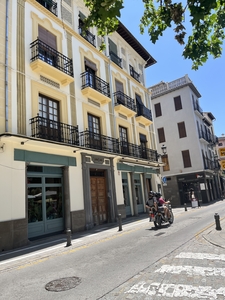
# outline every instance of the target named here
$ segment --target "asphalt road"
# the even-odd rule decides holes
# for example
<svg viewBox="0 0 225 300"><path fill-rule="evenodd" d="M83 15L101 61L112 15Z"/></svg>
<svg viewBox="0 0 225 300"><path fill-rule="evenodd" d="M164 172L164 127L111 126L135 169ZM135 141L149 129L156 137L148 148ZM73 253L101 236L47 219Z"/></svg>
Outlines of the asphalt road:
<svg viewBox="0 0 225 300"><path fill-rule="evenodd" d="M91 235L87 233L74 240L71 247L66 248L59 245L23 255L23 258L19 255L7 260L0 260L0 299L68 299L85 300L108 299L169 299L168 295L162 293L154 294L143 293L143 286L133 291L132 287L145 281L147 276L151 283L160 274L160 284L164 283L163 278L155 266L163 267L166 259L168 266L177 254L184 253L187 247L189 252L201 253L203 248L206 253L216 253L206 241L202 244L200 240L202 231L210 226L214 226L214 215L217 211L223 217L225 213L225 206L223 200L213 204L199 208L185 210L180 208L174 209L175 221L172 226L164 226L160 229L155 230L152 223L148 222L148 217L136 222L123 225L123 230L119 232L114 228L103 230ZM215 294L220 299L225 299L225 294ZM172 282L167 279L168 284L175 284L179 278ZM206 295L204 299L218 299ZM193 286L196 278L192 276L193 282L189 284ZM186 299L182 294L176 299ZM196 291L196 299L199 298L200 293ZM186 292L187 299L190 298ZM225 262L222 263L225 269ZM142 275L143 280L139 280Z"/></svg>

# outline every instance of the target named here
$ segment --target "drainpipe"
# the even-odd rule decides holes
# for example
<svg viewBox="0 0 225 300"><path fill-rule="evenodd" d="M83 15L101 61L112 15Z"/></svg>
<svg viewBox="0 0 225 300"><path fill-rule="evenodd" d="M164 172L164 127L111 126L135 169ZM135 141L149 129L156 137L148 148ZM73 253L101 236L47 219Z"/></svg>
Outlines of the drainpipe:
<svg viewBox="0 0 225 300"><path fill-rule="evenodd" d="M112 107L113 121L114 138L116 138L117 134L116 136L116 126L114 110L115 105L114 101L113 92L113 87L111 71L111 61L108 49L108 43L107 44L106 51L107 51L106 55L108 59L108 68L109 78L109 82L111 98ZM106 40L108 41L108 39Z"/></svg>
<svg viewBox="0 0 225 300"><path fill-rule="evenodd" d="M6 14L5 31L5 132L8 132L8 16L9 4L9 0L6 0Z"/></svg>

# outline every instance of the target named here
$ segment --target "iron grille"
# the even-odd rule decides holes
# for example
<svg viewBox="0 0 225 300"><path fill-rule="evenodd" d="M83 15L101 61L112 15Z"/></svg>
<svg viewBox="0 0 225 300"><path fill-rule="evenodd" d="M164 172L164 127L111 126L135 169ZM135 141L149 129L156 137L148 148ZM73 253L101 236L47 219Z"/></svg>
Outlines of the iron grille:
<svg viewBox="0 0 225 300"><path fill-rule="evenodd" d="M133 99L122 92L120 91L118 91L113 94L114 98L114 102L116 106L117 105L121 104L130 109L136 112L137 110L135 103Z"/></svg>
<svg viewBox="0 0 225 300"><path fill-rule="evenodd" d="M30 44L31 52L31 60L32 62L38 59L39 59L56 68L70 76L73 76L73 66L72 59L70 59L40 40L41 39L36 40Z"/></svg>
<svg viewBox="0 0 225 300"><path fill-rule="evenodd" d="M35 0L48 10L56 16L57 16L57 3L51 0Z"/></svg>
<svg viewBox="0 0 225 300"><path fill-rule="evenodd" d="M35 117L30 119L31 129L31 136L33 137L60 142L73 145L79 145L79 143L78 126L74 126L44 118L38 115Z"/></svg>
<svg viewBox="0 0 225 300"><path fill-rule="evenodd" d="M86 89L84 88L90 87L96 90L102 94L108 97L110 97L110 91L109 84L100 78L96 76L97 75L91 73L87 71L81 73L82 85L81 89Z"/></svg>

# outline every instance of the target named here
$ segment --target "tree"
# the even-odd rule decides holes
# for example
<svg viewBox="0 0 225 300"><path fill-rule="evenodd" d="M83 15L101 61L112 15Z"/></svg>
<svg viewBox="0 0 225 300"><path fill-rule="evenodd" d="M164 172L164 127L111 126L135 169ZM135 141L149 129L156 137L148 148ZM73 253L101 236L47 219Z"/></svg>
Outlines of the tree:
<svg viewBox="0 0 225 300"><path fill-rule="evenodd" d="M143 15L140 21L140 31L143 35L146 27L151 41L154 44L163 34L166 29L171 28L175 31L175 38L180 45L183 45L184 49L182 54L185 59L191 59L193 64L192 68L196 70L205 63L211 54L215 59L222 55L222 47L225 36L224 32L225 24L225 0L187 0L180 2L169 0L141 0L144 4L144 10ZM120 16L120 12L123 7L123 0L84 0L85 4L90 9L90 14L86 21L86 26L90 27L95 25L98 29L98 34L103 36L111 33L115 31L118 25ZM192 29L192 33L188 35L185 26L185 16L188 12Z"/></svg>

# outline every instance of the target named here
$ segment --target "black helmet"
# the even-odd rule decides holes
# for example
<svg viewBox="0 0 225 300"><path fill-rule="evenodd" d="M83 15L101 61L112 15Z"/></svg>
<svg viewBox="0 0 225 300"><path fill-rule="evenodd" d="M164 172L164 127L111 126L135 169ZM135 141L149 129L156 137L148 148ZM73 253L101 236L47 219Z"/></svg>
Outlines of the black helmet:
<svg viewBox="0 0 225 300"><path fill-rule="evenodd" d="M161 194L160 193L156 193L156 197L159 198L161 197Z"/></svg>
<svg viewBox="0 0 225 300"><path fill-rule="evenodd" d="M149 191L149 196L152 196L153 197L155 193L153 191Z"/></svg>

